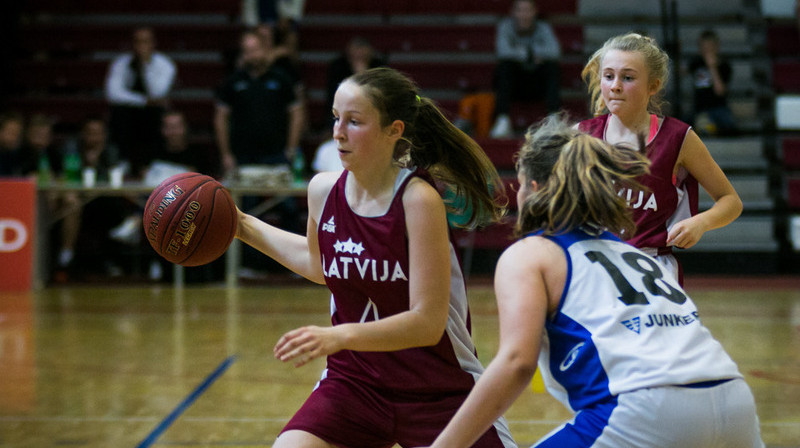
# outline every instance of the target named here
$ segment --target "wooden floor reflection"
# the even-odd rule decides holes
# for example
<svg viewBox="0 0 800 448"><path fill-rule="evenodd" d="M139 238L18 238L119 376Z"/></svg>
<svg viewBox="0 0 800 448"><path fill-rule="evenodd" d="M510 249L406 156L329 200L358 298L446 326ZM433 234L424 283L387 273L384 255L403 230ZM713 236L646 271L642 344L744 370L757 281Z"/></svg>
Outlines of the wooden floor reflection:
<svg viewBox="0 0 800 448"><path fill-rule="evenodd" d="M308 395L323 368L323 360L299 369L275 361L270 352L280 334L303 324L328 324L328 291L320 286L301 287L224 289L218 288L76 288L50 289L28 294L0 293L0 447L130 447L143 446L204 447L269 447L280 429ZM800 447L800 289L778 285L759 288L739 288L735 279L718 287L691 290L703 320L738 363L755 393L765 442L771 447ZM528 446L570 416L566 410L547 395L528 390L507 414L512 430L520 446ZM480 286L470 288L474 333L481 359L487 364L497 345L496 311L490 289ZM190 403L184 402L230 356L233 362ZM183 404L182 412L168 416Z"/></svg>

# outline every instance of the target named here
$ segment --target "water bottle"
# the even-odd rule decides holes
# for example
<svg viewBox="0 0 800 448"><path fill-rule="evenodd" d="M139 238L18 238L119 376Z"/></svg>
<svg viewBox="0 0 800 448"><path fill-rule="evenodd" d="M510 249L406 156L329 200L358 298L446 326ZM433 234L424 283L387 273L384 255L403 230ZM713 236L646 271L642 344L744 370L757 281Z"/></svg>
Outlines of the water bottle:
<svg viewBox="0 0 800 448"><path fill-rule="evenodd" d="M82 166L82 162L79 154L74 151L68 151L64 157L63 167L65 180L69 183L80 183L82 176L81 170Z"/></svg>
<svg viewBox="0 0 800 448"><path fill-rule="evenodd" d="M293 180L295 184L302 184L305 180L305 162L302 149L298 148L295 153L292 163L292 168Z"/></svg>
<svg viewBox="0 0 800 448"><path fill-rule="evenodd" d="M37 173L37 177L39 184L48 184L51 179L51 168L49 160L47 154L41 154L38 160Z"/></svg>

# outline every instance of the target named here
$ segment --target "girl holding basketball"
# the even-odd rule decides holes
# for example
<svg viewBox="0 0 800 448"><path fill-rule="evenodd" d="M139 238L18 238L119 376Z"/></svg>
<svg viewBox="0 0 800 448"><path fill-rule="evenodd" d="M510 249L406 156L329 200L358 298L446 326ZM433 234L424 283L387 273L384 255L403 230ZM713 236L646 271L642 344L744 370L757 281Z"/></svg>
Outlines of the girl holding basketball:
<svg viewBox="0 0 800 448"><path fill-rule="evenodd" d="M308 192L309 216L306 237L282 231L241 212L237 237L310 280L327 285L331 291L332 327L303 327L284 334L273 349L278 359L299 366L326 355L328 366L316 388L277 439L273 447L390 447L396 444L406 447L430 444L464 400L482 371L470 334L465 285L448 230L445 205L434 184L434 179L454 189L472 209L471 222L497 219L504 210L494 201L491 188L501 192L498 174L477 144L447 121L431 100L419 96L418 89L409 79L389 68L374 68L342 81L335 95L333 134L345 171L319 174L310 181ZM498 418L476 437L475 447L515 447L504 421Z"/></svg>
<svg viewBox="0 0 800 448"><path fill-rule="evenodd" d="M617 194L618 187L641 188L634 180L646 174L649 162L638 150L612 146L553 118L534 133L530 130L517 160L519 214L516 231L523 236L503 253L496 267L495 285L500 325L500 344L498 352L455 417L431 447L468 447L525 389L539 364L548 391L575 413L574 418L540 440L534 447L559 448L596 447L762 447L753 395L731 358L698 319L697 308L674 278L651 257L614 236L634 229L625 199Z"/></svg>
<svg viewBox="0 0 800 448"><path fill-rule="evenodd" d="M629 203L637 229L628 242L654 256L677 277L681 277L679 264L672 254L672 247L689 248L696 244L705 232L725 226L737 218L742 210L742 204L736 192L699 137L688 125L672 117L659 116L664 89L668 80L669 57L652 38L633 33L610 38L590 59L582 73L592 99L592 112L596 117L579 123L580 130L614 144L627 144L638 146L639 136L646 136L646 153L651 162L650 173L638 180L645 188L637 190L626 189L618 192ZM698 213L698 182L714 200L714 205L703 213Z"/></svg>

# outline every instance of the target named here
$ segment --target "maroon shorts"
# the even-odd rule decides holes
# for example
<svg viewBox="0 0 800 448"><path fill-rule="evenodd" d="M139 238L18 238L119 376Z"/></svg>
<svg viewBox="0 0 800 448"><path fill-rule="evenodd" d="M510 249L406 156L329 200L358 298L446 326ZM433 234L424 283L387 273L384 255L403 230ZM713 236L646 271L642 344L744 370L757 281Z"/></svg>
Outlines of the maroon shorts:
<svg viewBox="0 0 800 448"><path fill-rule="evenodd" d="M342 378L324 378L282 431L298 430L310 433L333 445L344 448L390 448L396 444L405 447L429 446L446 425L466 398L464 394L393 398L380 393L369 386L363 386ZM474 446L482 448L506 448L515 446L503 421L505 435L502 439L495 426L489 429Z"/></svg>

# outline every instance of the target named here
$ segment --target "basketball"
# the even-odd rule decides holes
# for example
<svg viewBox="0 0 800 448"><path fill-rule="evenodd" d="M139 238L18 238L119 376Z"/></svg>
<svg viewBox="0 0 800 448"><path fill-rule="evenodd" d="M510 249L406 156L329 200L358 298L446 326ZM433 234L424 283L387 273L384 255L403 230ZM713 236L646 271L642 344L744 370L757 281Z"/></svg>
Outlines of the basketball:
<svg viewBox="0 0 800 448"><path fill-rule="evenodd" d="M197 266L209 263L220 257L227 249L235 236L237 228L237 215L235 203L229 192L218 182L209 176L198 173L189 172L175 175L168 178L155 188L149 197L143 215L143 225L146 236L150 244L156 252L170 262L184 266Z"/></svg>

